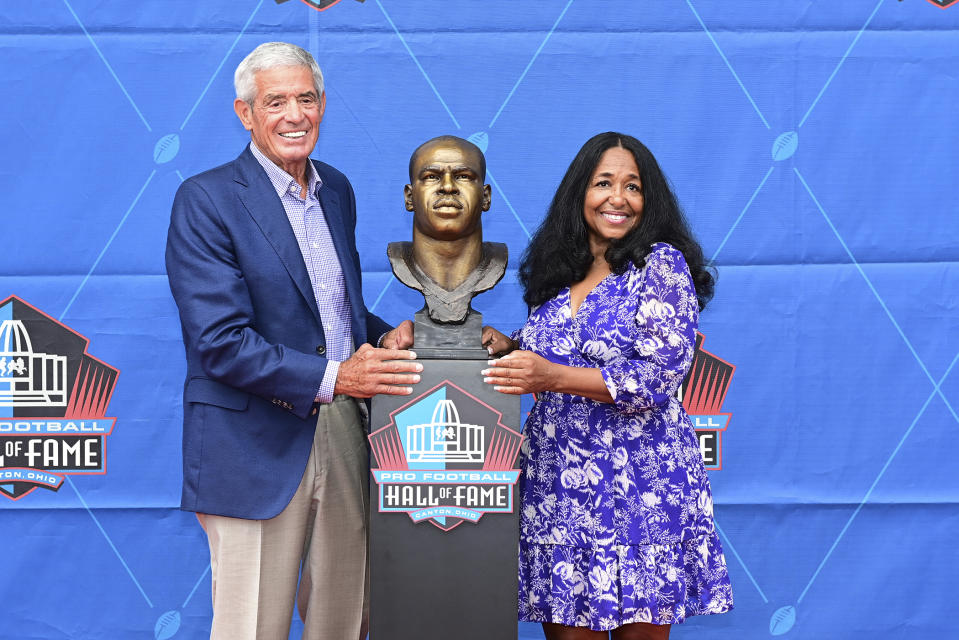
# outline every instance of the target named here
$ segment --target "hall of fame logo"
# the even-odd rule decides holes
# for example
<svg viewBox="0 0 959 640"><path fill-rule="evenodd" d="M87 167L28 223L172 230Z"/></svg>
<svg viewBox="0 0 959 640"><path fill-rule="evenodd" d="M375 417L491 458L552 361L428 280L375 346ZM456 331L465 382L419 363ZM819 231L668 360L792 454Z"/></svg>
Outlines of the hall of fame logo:
<svg viewBox="0 0 959 640"><path fill-rule="evenodd" d="M519 471L516 466L522 437L519 433L502 424L500 412L446 380L390 414L390 423L369 435L373 457L372 471L377 487L379 512L407 513L416 524L426 520L447 532L465 521L476 523L485 513L512 513L514 509L513 494Z"/></svg>
<svg viewBox="0 0 959 640"><path fill-rule="evenodd" d="M936 6L944 9L949 7L958 2L959 0L927 0Z"/></svg>
<svg viewBox="0 0 959 640"><path fill-rule="evenodd" d="M0 302L0 493L13 500L18 500L38 488L58 491L66 474L102 474L106 472L105 439L112 431L116 419L105 417L119 371L87 354L88 339L14 296Z"/></svg>
<svg viewBox="0 0 959 640"><path fill-rule="evenodd" d="M318 11L325 11L338 3L342 0L299 0L304 4ZM275 0L276 4L283 4L290 0ZM366 0L355 0L362 3Z"/></svg>
<svg viewBox="0 0 959 640"><path fill-rule="evenodd" d="M704 338L703 334L696 332L696 349L691 367L678 392L678 396L695 427L704 464L708 470L722 470L722 435L728 426L731 414L721 412L723 402L728 391L730 382L735 370L735 366L702 349Z"/></svg>

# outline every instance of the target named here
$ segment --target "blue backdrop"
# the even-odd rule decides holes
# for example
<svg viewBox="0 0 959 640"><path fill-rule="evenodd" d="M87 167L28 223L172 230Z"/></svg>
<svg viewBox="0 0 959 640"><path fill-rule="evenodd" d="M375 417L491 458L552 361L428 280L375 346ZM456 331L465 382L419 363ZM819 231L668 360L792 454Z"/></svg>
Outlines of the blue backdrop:
<svg viewBox="0 0 959 640"><path fill-rule="evenodd" d="M264 40L288 40L312 50L326 73L328 103L316 155L347 173L356 189L365 293L369 306L393 323L412 316L422 299L392 279L385 253L386 242L409 238L411 219L401 203L408 157L415 145L443 132L472 137L486 147L494 203L485 220L486 239L508 243L514 267L575 150L595 132L618 129L643 139L661 161L719 275L716 299L702 317L704 348L737 368L721 409L732 416L722 438L722 468L711 473L717 517L734 583L735 611L674 628L674 638L952 638L959 510L953 441L959 427L959 353L956 110L959 99L959 5L941 9L934 0L666 1L344 0L321 12L295 0L50 0L6 3L0 17L3 147L0 171L6 249L0 253L0 300L12 294L90 339L87 353L121 371L106 415L117 419L106 445L106 474L68 476L58 492L39 489L15 501L0 495L0 638L204 638L211 618L207 545L193 515L179 512L181 388L184 366L177 316L164 273L163 252L172 196L183 178L234 158L249 138L232 112L232 71L245 54ZM519 326L526 314L512 269L498 288L474 301L487 320L505 330ZM542 638L538 625L520 625L522 638Z"/></svg>

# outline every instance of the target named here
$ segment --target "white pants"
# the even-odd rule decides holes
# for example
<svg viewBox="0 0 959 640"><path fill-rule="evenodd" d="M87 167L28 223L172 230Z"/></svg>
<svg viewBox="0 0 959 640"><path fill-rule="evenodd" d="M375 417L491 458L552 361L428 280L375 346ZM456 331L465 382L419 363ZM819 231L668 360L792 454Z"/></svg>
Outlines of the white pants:
<svg viewBox="0 0 959 640"><path fill-rule="evenodd" d="M303 640L362 640L367 634L369 603L368 524L368 444L355 399L338 395L331 404L320 405L313 447L301 482L287 508L270 520L249 520L197 513L198 518L207 535L210 547L213 589L213 621L210 640L287 640L295 600L305 626Z"/></svg>

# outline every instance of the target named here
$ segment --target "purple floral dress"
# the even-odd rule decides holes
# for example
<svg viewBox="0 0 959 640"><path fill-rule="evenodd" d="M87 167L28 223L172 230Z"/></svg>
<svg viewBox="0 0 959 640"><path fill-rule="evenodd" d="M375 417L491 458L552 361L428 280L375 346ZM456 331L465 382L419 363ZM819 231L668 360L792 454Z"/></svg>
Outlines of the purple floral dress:
<svg viewBox="0 0 959 640"><path fill-rule="evenodd" d="M568 288L533 310L525 326L517 333L522 347L563 365L599 368L615 403L602 403L579 396L549 392L541 393L525 425L519 576L519 619L609 630L631 622L678 623L692 615L724 612L732 608L732 594L724 556L714 525L711 493L693 426L675 394L693 359L698 318L698 299L682 253L666 243L656 243L642 268L631 264L623 275L610 274L586 296L573 319Z"/></svg>

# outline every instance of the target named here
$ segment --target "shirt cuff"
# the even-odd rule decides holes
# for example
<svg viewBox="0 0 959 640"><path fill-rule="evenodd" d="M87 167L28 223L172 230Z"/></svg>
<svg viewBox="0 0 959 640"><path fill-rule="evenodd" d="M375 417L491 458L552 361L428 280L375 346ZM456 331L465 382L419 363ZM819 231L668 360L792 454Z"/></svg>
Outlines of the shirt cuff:
<svg viewBox="0 0 959 640"><path fill-rule="evenodd" d="M322 381L315 398L317 402L326 403L332 402L334 395L334 390L339 368L341 363L338 361L328 360Z"/></svg>

